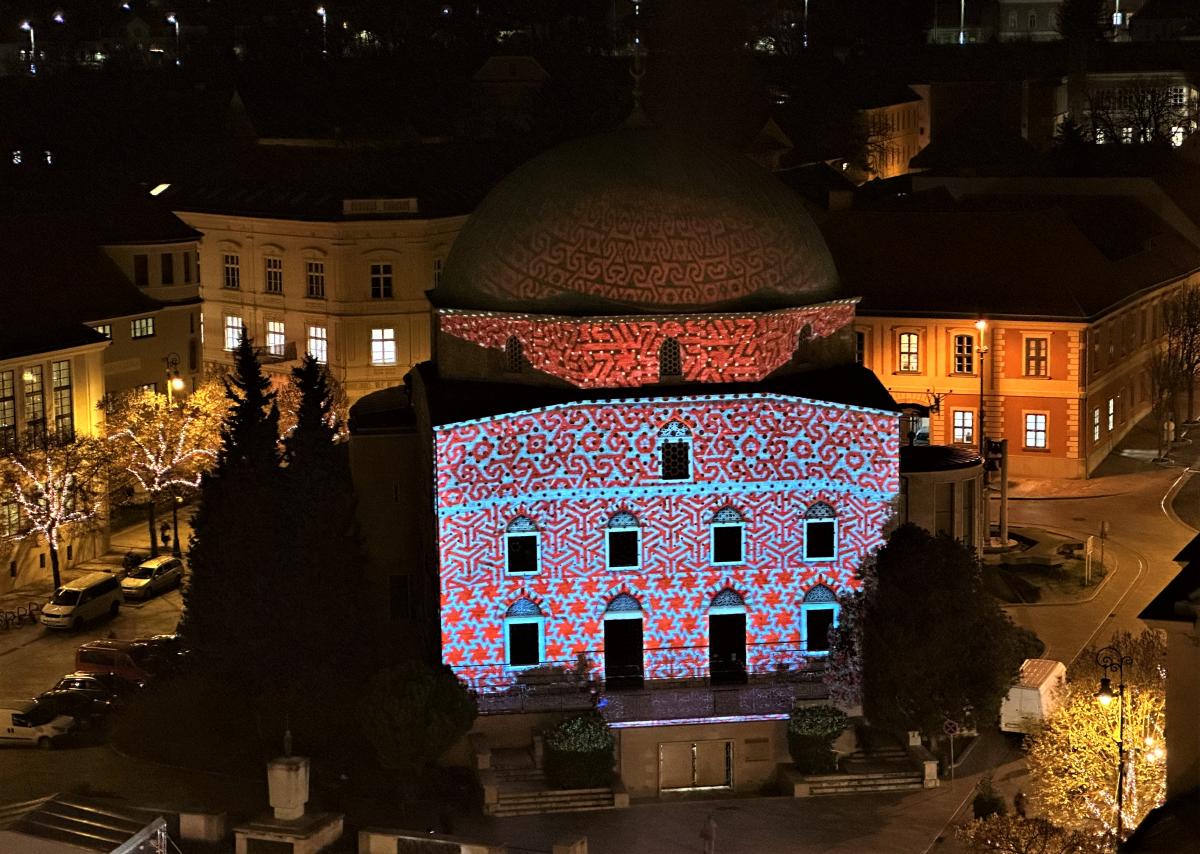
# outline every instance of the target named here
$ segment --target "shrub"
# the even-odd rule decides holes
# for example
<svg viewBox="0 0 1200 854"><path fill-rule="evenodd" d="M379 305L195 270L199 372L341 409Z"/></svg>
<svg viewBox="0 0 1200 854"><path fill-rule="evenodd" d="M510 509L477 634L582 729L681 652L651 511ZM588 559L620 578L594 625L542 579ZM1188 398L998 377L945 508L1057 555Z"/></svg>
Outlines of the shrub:
<svg viewBox="0 0 1200 854"><path fill-rule="evenodd" d="M985 819L991 816L1004 816L1007 812L1007 807L1004 798L993 787L991 777L987 776L981 781L973 800L973 811L975 819Z"/></svg>
<svg viewBox="0 0 1200 854"><path fill-rule="evenodd" d="M831 744L848 725L848 717L844 712L831 706L810 706L794 709L790 717L788 727L788 742L790 755L797 769L805 773L827 773L836 770L837 758Z"/></svg>
<svg viewBox="0 0 1200 854"><path fill-rule="evenodd" d="M615 741L606 721L598 712L593 711L565 720L545 734L544 771L549 782L559 788L590 788L606 786L611 783Z"/></svg>

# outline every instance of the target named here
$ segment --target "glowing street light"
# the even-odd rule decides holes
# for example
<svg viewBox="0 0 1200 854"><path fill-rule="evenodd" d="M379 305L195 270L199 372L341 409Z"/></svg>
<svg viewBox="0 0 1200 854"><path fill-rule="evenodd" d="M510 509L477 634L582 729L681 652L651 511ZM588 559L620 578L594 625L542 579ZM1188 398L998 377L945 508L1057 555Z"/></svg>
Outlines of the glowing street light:
<svg viewBox="0 0 1200 854"><path fill-rule="evenodd" d="M978 435L980 451L981 456L985 456L986 451L985 428L985 380L984 359L989 350L986 344L986 334L988 325L986 320L980 319L974 325L978 332L978 366L980 382L979 395L979 406Z"/></svg>
<svg viewBox="0 0 1200 854"><path fill-rule="evenodd" d="M60 11L56 11L53 16L53 22L61 24L65 22L63 13Z"/></svg>
<svg viewBox="0 0 1200 854"><path fill-rule="evenodd" d="M1123 836L1123 811L1125 780L1125 748L1124 744L1125 702L1124 666L1133 664L1133 659L1114 646L1107 646L1096 653L1095 660L1105 673L1118 673L1118 687L1115 695L1113 692L1110 678L1104 675L1101 679L1096 698L1102 706L1109 707L1115 698L1118 704L1118 734L1117 738L1118 756L1116 823L1116 840L1119 845Z"/></svg>
<svg viewBox="0 0 1200 854"><path fill-rule="evenodd" d="M965 45L965 0L960 0L960 19L959 42L960 45Z"/></svg>
<svg viewBox="0 0 1200 854"><path fill-rule="evenodd" d="M29 66L31 75L36 75L37 71L36 64L36 48L35 29L27 19L21 23L20 28L28 32L30 40L30 59Z"/></svg>
<svg viewBox="0 0 1200 854"><path fill-rule="evenodd" d="M180 53L180 24L176 14L172 12L166 17L166 21L174 26L176 46L176 54L175 63L177 66L181 64Z"/></svg>
<svg viewBox="0 0 1200 854"><path fill-rule="evenodd" d="M322 54L327 56L327 12L324 6L322 5L317 7L316 14L322 18Z"/></svg>

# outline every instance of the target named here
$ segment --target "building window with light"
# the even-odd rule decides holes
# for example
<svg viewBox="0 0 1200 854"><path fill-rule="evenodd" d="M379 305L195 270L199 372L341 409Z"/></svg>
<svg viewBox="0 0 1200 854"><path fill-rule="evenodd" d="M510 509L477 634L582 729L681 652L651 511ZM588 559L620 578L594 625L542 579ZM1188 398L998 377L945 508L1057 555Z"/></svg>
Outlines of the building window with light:
<svg viewBox="0 0 1200 854"><path fill-rule="evenodd" d="M112 328L111 324L96 324L93 328L101 335L110 340L112 339Z"/></svg>
<svg viewBox="0 0 1200 854"><path fill-rule="evenodd" d="M0 538L11 536L17 534L20 529L20 512L19 505L15 502L6 502L0 505Z"/></svg>
<svg viewBox="0 0 1200 854"><path fill-rule="evenodd" d="M15 448L17 439L15 388L15 372L12 370L0 371L0 451L9 450Z"/></svg>
<svg viewBox="0 0 1200 854"><path fill-rule="evenodd" d="M1028 449L1046 449L1048 445L1048 416L1044 413L1026 413L1024 419L1024 446Z"/></svg>
<svg viewBox="0 0 1200 854"><path fill-rule="evenodd" d="M396 365L395 329L372 329L371 338L371 364L376 365Z"/></svg>
<svg viewBox="0 0 1200 854"><path fill-rule="evenodd" d="M244 322L242 318L238 316L225 316L224 321L224 344L225 350L231 352L237 350L244 335Z"/></svg>
<svg viewBox="0 0 1200 854"><path fill-rule="evenodd" d="M899 360L898 371L914 373L919 371L920 366L919 355L919 334L914 332L899 333L898 340Z"/></svg>
<svg viewBox="0 0 1200 854"><path fill-rule="evenodd" d="M155 322L153 317L144 317L142 318L137 318L131 321L131 338L136 339L151 337L155 335Z"/></svg>
<svg viewBox="0 0 1200 854"><path fill-rule="evenodd" d="M715 565L739 565L744 563L744 535L745 521L739 512L731 507L724 507L714 515L711 524L711 563Z"/></svg>
<svg viewBox="0 0 1200 854"><path fill-rule="evenodd" d="M510 606L505 613L505 664L511 668L525 668L538 666L543 661L545 648L544 635L545 617L539 605L528 598L522 598Z"/></svg>
<svg viewBox="0 0 1200 854"><path fill-rule="evenodd" d="M609 570L636 570L640 568L640 528L637 518L629 512L620 512L613 515L607 523L606 536L606 564Z"/></svg>
<svg viewBox="0 0 1200 854"><path fill-rule="evenodd" d="M71 365L69 360L53 361L51 367L52 388L54 407L55 428L56 434L59 438L68 441L74 438L73 403Z"/></svg>
<svg viewBox="0 0 1200 854"><path fill-rule="evenodd" d="M268 320L266 324L266 348L269 355L280 357L285 356L286 345L285 322L276 320Z"/></svg>
<svg viewBox="0 0 1200 854"><path fill-rule="evenodd" d="M969 445L975 443L974 430L974 410L953 410L952 415L952 443Z"/></svg>
<svg viewBox="0 0 1200 854"><path fill-rule="evenodd" d="M1098 407L1093 409L1092 427L1093 441L1099 441L1101 434L1101 412Z"/></svg>
<svg viewBox="0 0 1200 854"><path fill-rule="evenodd" d="M326 294L325 265L324 261L308 260L306 264L306 294L308 298L317 299L324 299Z"/></svg>
<svg viewBox="0 0 1200 854"><path fill-rule="evenodd" d="M954 335L954 372L960 374L974 374L975 340L973 335Z"/></svg>
<svg viewBox="0 0 1200 854"><path fill-rule="evenodd" d="M837 556L837 516L832 506L824 502L816 502L805 512L804 525L804 560L809 561L835 560Z"/></svg>
<svg viewBox="0 0 1200 854"><path fill-rule="evenodd" d="M283 259L279 257L267 257L265 260L265 292L271 294L283 294Z"/></svg>
<svg viewBox="0 0 1200 854"><path fill-rule="evenodd" d="M23 372L24 390L24 404L26 424L26 430L35 437L45 436L46 426L46 415L43 368L38 365L25 368Z"/></svg>
<svg viewBox="0 0 1200 854"><path fill-rule="evenodd" d="M830 588L824 585L819 585L806 592L801 607L801 642L806 653L810 655L827 655L830 650L829 632L838 626L840 607L836 596Z"/></svg>
<svg viewBox="0 0 1200 854"><path fill-rule="evenodd" d="M1033 377L1048 377L1048 339L1044 337L1025 338L1025 375Z"/></svg>
<svg viewBox="0 0 1200 854"><path fill-rule="evenodd" d="M659 432L660 460L660 472L663 480L687 480L691 478L690 454L691 450L691 431L683 424L677 421L672 421Z"/></svg>
<svg viewBox="0 0 1200 854"><path fill-rule="evenodd" d="M1114 397L1107 400L1107 428L1111 433L1115 427L1116 410Z"/></svg>
<svg viewBox="0 0 1200 854"><path fill-rule="evenodd" d="M372 299L390 299L393 295L393 268L391 263L371 263L370 268L371 295Z"/></svg>
<svg viewBox="0 0 1200 854"><path fill-rule="evenodd" d="M307 351L319 364L328 364L328 344L326 327L311 325L307 327L307 339L306 343Z"/></svg>
<svg viewBox="0 0 1200 854"><path fill-rule="evenodd" d="M509 523L505 536L505 548L506 568L507 574L522 575L537 574L540 569L540 534L535 524L528 517L520 516Z"/></svg>
<svg viewBox="0 0 1200 854"><path fill-rule="evenodd" d="M227 289L240 289L240 257L236 254L223 254L223 287Z"/></svg>

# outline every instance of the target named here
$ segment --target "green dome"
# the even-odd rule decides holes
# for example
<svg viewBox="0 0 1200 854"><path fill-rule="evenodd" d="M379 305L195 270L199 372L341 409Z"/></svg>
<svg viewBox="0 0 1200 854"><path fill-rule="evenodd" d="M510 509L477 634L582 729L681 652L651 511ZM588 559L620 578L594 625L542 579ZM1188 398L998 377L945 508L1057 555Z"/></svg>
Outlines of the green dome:
<svg viewBox="0 0 1200 854"><path fill-rule="evenodd" d="M767 171L739 154L647 128L627 128L566 143L524 164L493 189L463 227L448 258L439 285L429 296L437 307L537 313L602 314L758 310L816 303L836 296L837 274L823 237L796 195Z"/></svg>

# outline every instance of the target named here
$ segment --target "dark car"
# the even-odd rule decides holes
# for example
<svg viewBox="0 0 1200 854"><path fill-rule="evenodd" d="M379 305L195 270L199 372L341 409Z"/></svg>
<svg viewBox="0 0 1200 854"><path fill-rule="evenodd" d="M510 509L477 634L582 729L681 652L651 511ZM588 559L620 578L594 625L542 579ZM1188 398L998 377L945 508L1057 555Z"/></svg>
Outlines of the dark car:
<svg viewBox="0 0 1200 854"><path fill-rule="evenodd" d="M37 703L52 710L54 714L68 716L74 718L79 728L85 730L99 726L112 710L113 703L93 696L86 691L66 690L52 690L35 697Z"/></svg>
<svg viewBox="0 0 1200 854"><path fill-rule="evenodd" d="M119 706L130 694L138 689L137 685L109 674L84 673L76 672L63 676L54 687L53 691L69 691L86 694L92 698Z"/></svg>

